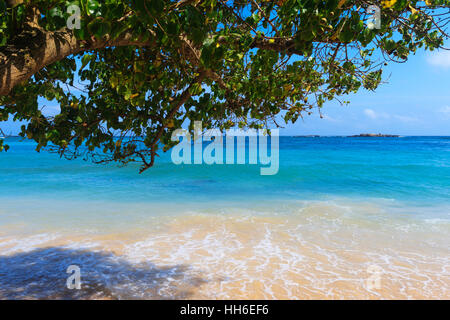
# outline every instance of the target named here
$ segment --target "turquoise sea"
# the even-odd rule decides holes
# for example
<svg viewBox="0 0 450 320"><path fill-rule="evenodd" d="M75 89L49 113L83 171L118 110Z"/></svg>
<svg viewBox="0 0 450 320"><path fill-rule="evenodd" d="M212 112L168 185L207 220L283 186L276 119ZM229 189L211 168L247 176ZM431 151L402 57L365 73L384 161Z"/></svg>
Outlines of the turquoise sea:
<svg viewBox="0 0 450 320"><path fill-rule="evenodd" d="M81 159L70 161L47 152L36 153L34 143L16 138L6 138L11 150L0 154L0 298L145 298L250 298L450 298L450 137L351 138L343 137L280 137L279 173L272 176L260 176L260 165L174 165L169 152L158 158L154 167L139 175L139 166L97 165ZM65 288L67 265L80 265L84 286L80 291Z"/></svg>

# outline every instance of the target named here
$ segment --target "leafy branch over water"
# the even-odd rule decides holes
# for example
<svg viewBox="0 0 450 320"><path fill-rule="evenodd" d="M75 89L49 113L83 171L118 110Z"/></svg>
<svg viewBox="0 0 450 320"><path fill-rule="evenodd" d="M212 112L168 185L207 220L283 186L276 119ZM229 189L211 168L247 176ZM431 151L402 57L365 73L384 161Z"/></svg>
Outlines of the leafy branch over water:
<svg viewBox="0 0 450 320"><path fill-rule="evenodd" d="M5 152L9 150L9 146L5 144L4 143L4 139L6 136L0 127L0 153L1 151L5 151Z"/></svg>
<svg viewBox="0 0 450 320"><path fill-rule="evenodd" d="M325 103L361 89L376 90L382 79L382 66L389 61L404 62L419 49L433 50L442 47L448 36L446 29L450 17L449 0L416 1L314 0L246 1L200 0L191 1L137 0L128 1L114 0L34 1L18 0L0 2L0 122L10 118L29 122L22 127L21 135L38 142L38 150L52 144L62 156L72 157L81 147L92 153L103 151L102 161L116 161L124 164L135 160L142 164L141 172L152 166L158 153L173 146L170 136L180 125L202 120L204 128L229 128L234 126L258 128L276 124L275 116L281 114L286 123L294 122ZM38 98L57 102L62 110L55 117L45 116L38 106ZM372 4L381 8L380 29L365 26L372 16L367 10ZM79 10L80 28L69 29L67 23L74 15L66 9L74 4Z"/></svg>

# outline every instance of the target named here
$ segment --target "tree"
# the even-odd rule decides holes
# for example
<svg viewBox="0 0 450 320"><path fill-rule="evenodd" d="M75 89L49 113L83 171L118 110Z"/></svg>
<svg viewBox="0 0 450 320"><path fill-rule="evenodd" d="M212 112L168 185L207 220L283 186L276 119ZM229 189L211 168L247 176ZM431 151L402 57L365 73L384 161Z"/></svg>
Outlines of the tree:
<svg viewBox="0 0 450 320"><path fill-rule="evenodd" d="M431 50L442 47L448 37L445 28L450 17L449 0L419 1L312 0L246 1L200 0L167 1L159 0L86 0L64 1L42 0L14 0L0 3L0 121L10 118L29 121L20 134L36 141L39 149L52 145L62 155L72 158L86 151L96 161L142 162L141 172L153 165L158 152L167 150L175 144L170 139L173 130L184 123L203 122L204 127L229 128L235 126L257 128L276 122L275 115L282 114L286 122L294 122L314 108L321 108L325 102L364 88L374 91L381 82L383 65L390 60L403 62L420 48ZM54 117L45 116L38 106L38 98L57 101L62 111ZM368 28L366 24L371 18L369 5L377 5L381 10L381 28ZM80 17L79 28L68 28L68 21L75 25Z"/></svg>

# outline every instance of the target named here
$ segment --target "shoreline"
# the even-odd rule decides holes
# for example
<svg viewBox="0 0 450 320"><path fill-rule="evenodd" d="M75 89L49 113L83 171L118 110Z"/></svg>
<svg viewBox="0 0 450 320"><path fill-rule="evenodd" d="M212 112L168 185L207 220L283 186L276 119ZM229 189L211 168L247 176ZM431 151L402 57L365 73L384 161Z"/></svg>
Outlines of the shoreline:
<svg viewBox="0 0 450 320"><path fill-rule="evenodd" d="M290 216L264 216L201 214L187 214L167 218L158 225L150 223L140 226L139 232L130 229L120 233L97 234L92 232L39 234L21 238L17 235L0 236L0 273L6 280L0 288L0 298L25 298L122 299L359 299L446 299L450 294L450 285L447 268L450 261L446 245L448 238L448 224L442 226L431 223L424 226L392 220L376 212L366 211L368 220L337 209L317 204ZM80 264L86 287L77 294L64 289L67 265ZM368 288L369 280L374 276L380 276L381 285L376 288ZM27 275L26 282L18 281L23 275Z"/></svg>

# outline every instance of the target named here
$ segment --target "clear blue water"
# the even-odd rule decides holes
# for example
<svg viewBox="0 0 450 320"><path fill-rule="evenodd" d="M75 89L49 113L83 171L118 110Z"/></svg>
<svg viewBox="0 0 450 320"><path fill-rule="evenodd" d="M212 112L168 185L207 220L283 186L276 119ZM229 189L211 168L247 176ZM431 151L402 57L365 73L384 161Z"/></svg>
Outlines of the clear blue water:
<svg viewBox="0 0 450 320"><path fill-rule="evenodd" d="M9 152L0 154L0 198L33 197L73 201L88 200L128 202L174 202L179 203L194 202L258 202L262 200L287 199L316 200L335 196L353 198L373 198L390 199L422 205L450 204L450 137L357 138L333 137L309 138L280 137L280 168L278 174L273 176L263 176L259 175L260 165L172 165L169 152L158 158L155 166L142 174L138 174L138 165L130 165L120 168L116 165L97 165L81 160L70 161L46 152L37 153L33 142L12 138L7 141L11 148Z"/></svg>

